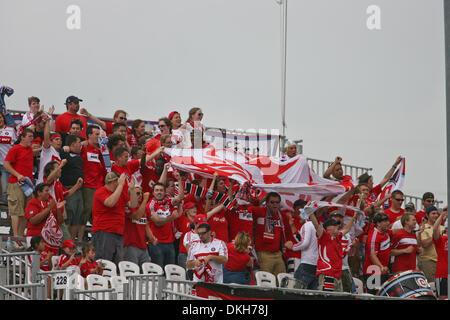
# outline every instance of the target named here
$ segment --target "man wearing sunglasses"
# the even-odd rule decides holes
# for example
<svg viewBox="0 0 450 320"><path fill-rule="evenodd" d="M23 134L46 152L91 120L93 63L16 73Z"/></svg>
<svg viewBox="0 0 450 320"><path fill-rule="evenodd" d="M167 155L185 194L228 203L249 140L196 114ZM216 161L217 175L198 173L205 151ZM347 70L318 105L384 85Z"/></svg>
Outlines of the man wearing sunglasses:
<svg viewBox="0 0 450 320"><path fill-rule="evenodd" d="M404 196L403 192L399 190L396 190L391 193L391 203L390 207L386 210L384 211L389 217L389 228L391 228L392 224L399 219L400 219L404 212L404 209L402 209L402 205L404 201Z"/></svg>
<svg viewBox="0 0 450 320"><path fill-rule="evenodd" d="M209 224L204 222L197 227L197 233L201 241L194 241L190 247L188 253L186 265L186 268L190 270L192 269L194 274L193 278L195 282L206 282L223 283L223 265L227 263L228 259L228 250L224 241L211 237L211 228Z"/></svg>

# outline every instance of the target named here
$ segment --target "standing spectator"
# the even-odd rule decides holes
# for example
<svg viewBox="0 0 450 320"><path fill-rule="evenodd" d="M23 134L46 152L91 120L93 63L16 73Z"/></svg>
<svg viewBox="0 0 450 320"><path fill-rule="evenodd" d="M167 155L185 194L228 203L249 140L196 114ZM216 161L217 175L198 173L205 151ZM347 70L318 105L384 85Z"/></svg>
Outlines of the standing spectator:
<svg viewBox="0 0 450 320"><path fill-rule="evenodd" d="M83 129L84 128L83 123L80 119L76 118L71 121L70 128L69 132L59 132L61 135L63 143L63 146L67 146L66 141L68 135L74 135L80 138L80 142L81 141L87 140L86 139L80 136Z"/></svg>
<svg viewBox="0 0 450 320"><path fill-rule="evenodd" d="M227 244L228 257L228 261L223 268L223 283L234 283L246 285L249 285L252 279L252 275L250 270L252 270L254 262L254 258L249 255L252 240L248 234L243 232L239 232L236 236L233 241Z"/></svg>
<svg viewBox="0 0 450 320"><path fill-rule="evenodd" d="M409 202L409 203L405 205L405 210L402 216L406 214L412 214L415 216L416 213L414 204L411 202ZM401 219L397 219L391 227L392 231L393 230L403 229L404 226L402 224ZM419 224L416 223L414 229L417 230L419 229Z"/></svg>
<svg viewBox="0 0 450 320"><path fill-rule="evenodd" d="M81 178L84 182L83 161L80 154L81 148L80 137L73 135L68 135L66 139L67 151L62 150L60 154L62 161L66 160L66 164L62 168L60 180L64 188L69 189L76 185ZM73 240L83 241L84 229L85 223L83 215L83 209L84 211L83 202L84 204L82 189L80 188L71 195L66 197L66 206L65 206L67 217L65 222L67 226L72 239Z"/></svg>
<svg viewBox="0 0 450 320"><path fill-rule="evenodd" d="M129 153L130 149L128 148L128 144L126 139L123 135L119 134L112 134L112 135L108 137L108 141L106 145L108 149L110 158L112 162L115 162L115 156L114 154L116 149L121 148L125 148Z"/></svg>
<svg viewBox="0 0 450 320"><path fill-rule="evenodd" d="M418 241L419 245L423 248L418 260L419 268L424 273L427 280L430 283L435 281L435 277L437 258L437 254L433 240L433 227L439 215L438 209L434 206L428 206L426 210L426 220L422 223L424 223L424 230L418 233ZM441 235L443 230L443 226L440 226Z"/></svg>
<svg viewBox="0 0 450 320"><path fill-rule="evenodd" d="M150 244L149 248L151 260L164 268L165 265L175 263L175 249L174 245L175 239L173 229L174 231L174 220L180 217L182 213L182 207L181 202L183 198L184 194L183 186L178 175L178 180L180 189L178 195L173 198L166 197L166 186L163 184L158 182L153 187L153 199L147 204L147 212L150 217L150 227L154 235L158 240L157 245Z"/></svg>
<svg viewBox="0 0 450 320"><path fill-rule="evenodd" d="M0 112L0 163L1 185L1 189L0 187L1 192L0 203L7 205L7 194L8 180L10 175L8 171L4 167L4 161L8 152L13 146L17 139L16 131L11 127L6 126L6 119L3 113Z"/></svg>
<svg viewBox="0 0 450 320"><path fill-rule="evenodd" d="M401 162L403 157L399 156L398 156L395 162L392 166L387 172L381 181L375 187L374 184L373 177L367 173L365 173L358 177L358 184L368 183L367 184L369 189L369 193L367 199L370 203L374 203L381 193L383 188L390 179L394 173L397 167Z"/></svg>
<svg viewBox="0 0 450 320"><path fill-rule="evenodd" d="M28 100L29 111L26 112L23 117L21 123L22 126L26 125L32 121L36 114L40 109L41 108L40 104L40 100L38 97L32 96L33 97L29 97Z"/></svg>
<svg viewBox="0 0 450 320"><path fill-rule="evenodd" d="M339 156L337 156L332 164L328 167L323 176L324 178L329 179L330 179L332 175L335 180L340 182L344 182L352 180L352 177L348 175L344 175L344 174L341 162L342 162L342 158Z"/></svg>
<svg viewBox="0 0 450 320"><path fill-rule="evenodd" d="M79 102L84 101L74 96L68 96L65 103L67 111L56 118L55 123L55 131L60 132L69 132L72 120L76 118L80 119L83 123L83 130L80 136L84 138L86 137L87 122L84 116L78 114L80 107Z"/></svg>
<svg viewBox="0 0 450 320"><path fill-rule="evenodd" d="M429 206L433 206L434 204L434 194L431 192L425 192L422 197L422 203L423 209L419 211L416 212L416 218L417 224L421 224L423 220L426 216L426 211Z"/></svg>
<svg viewBox="0 0 450 320"><path fill-rule="evenodd" d="M158 119L158 124L155 130L153 135L155 140L156 139L158 140L160 139L162 135L167 135L171 136L172 130L172 123L170 119L166 117L165 117Z"/></svg>
<svg viewBox="0 0 450 320"><path fill-rule="evenodd" d="M399 190L396 190L391 193L391 205L389 208L384 211L389 217L389 228L391 228L394 222L400 219L404 212L404 209L401 208L402 204L404 200L404 196L403 192Z"/></svg>
<svg viewBox="0 0 450 320"><path fill-rule="evenodd" d="M86 130L87 139L82 146L81 153L81 157L83 161L83 170L85 178L82 193L84 203L83 204L83 226L79 229L80 234L84 234L85 229L87 222L91 219L93 202L95 191L102 188L105 180L105 176L107 172L100 147L99 146L99 142L100 130L98 126L94 125L89 125Z"/></svg>
<svg viewBox="0 0 450 320"><path fill-rule="evenodd" d="M394 233L392 238L391 251L390 255L395 257L392 266L392 272L394 273L417 269L416 268L416 255L418 250L417 241L416 235L414 231L416 226L416 222L415 217L413 213L406 213L402 215L400 220L403 228Z"/></svg>
<svg viewBox="0 0 450 320"><path fill-rule="evenodd" d="M56 161L61 162L60 153L59 153L62 147L62 137L59 133L55 133L51 134L50 131L50 125L47 117L44 129L44 139L40 156L39 168L39 172L38 176L37 183L43 182L43 176L44 168L46 164L52 161Z"/></svg>
<svg viewBox="0 0 450 320"><path fill-rule="evenodd" d="M211 230L209 224L203 223L198 226L198 233L200 241L193 242L189 250L186 265L187 269L192 269L194 273L193 282L206 282L223 283L223 265L227 263L228 259L228 252L226 245L223 241L216 239L211 236Z"/></svg>
<svg viewBox="0 0 450 320"><path fill-rule="evenodd" d="M300 217L300 210L303 209L307 202L301 199L299 199L294 202L293 206L294 212L286 212L287 217L289 222L289 225L291 229L291 236L289 240L293 242L293 243L298 241L294 238L295 236L301 228L305 221ZM294 274L300 264L301 258L301 251L295 251L291 249L286 249L284 254L286 261L287 269L287 273Z"/></svg>
<svg viewBox="0 0 450 320"><path fill-rule="evenodd" d="M126 208L125 215L124 242L124 260L133 262L140 266L145 262L150 262L150 257L147 248L147 242L146 238L150 239L151 242L156 243L157 239L154 237L148 224L148 217L146 211L146 207L149 197L149 192L143 194L141 187L136 186L135 188L138 202L138 207L134 208Z"/></svg>
<svg viewBox="0 0 450 320"><path fill-rule="evenodd" d="M278 273L286 273L286 268L282 253L285 243L289 238L290 227L287 221L283 221L283 219L279 209L280 207L281 198L279 194L275 192L269 192L266 197L266 207L251 207L250 210L253 215L253 219L255 223L254 231L255 245L255 249L260 267L260 270L269 272L277 276Z"/></svg>
<svg viewBox="0 0 450 320"><path fill-rule="evenodd" d="M116 110L113 116L113 122L100 120L100 119L88 112L87 108L81 108L79 112L86 117L91 120L96 124L103 130L105 131L108 136L115 133L115 128L114 128L116 124L121 124L116 126L116 128L125 128L125 138L127 133L131 135L131 129L127 125L127 115L126 111L122 110Z"/></svg>
<svg viewBox="0 0 450 320"><path fill-rule="evenodd" d="M14 236L24 236L24 232L26 225L26 221L24 217L24 210L31 196L32 195L26 196L19 184L24 184L27 178L33 181L33 152L31 147L33 139L33 133L29 128L24 128L19 138L20 143L12 147L7 154L3 165L10 175L8 182L8 187L7 191L8 195L8 208L13 230Z"/></svg>
<svg viewBox="0 0 450 320"><path fill-rule="evenodd" d="M63 236L59 224L63 222L63 211L64 202L57 203L55 199L50 194L49 187L45 182L37 185L34 191L34 198L29 201L25 209L25 217L28 223L26 237L29 242L33 236L40 235L43 237L46 244L46 251L51 252L55 255L58 253L59 247Z"/></svg>
<svg viewBox="0 0 450 320"><path fill-rule="evenodd" d="M344 256L344 249L342 246L342 239L344 235L348 233L358 215L355 213L349 223L339 230L339 222L334 219L329 219L323 224L323 228L319 223L315 215L311 214L310 219L314 226L318 237L318 244L319 258L317 264L316 276L318 277L318 289L322 291L330 291L343 292L341 275L342 277L342 264Z"/></svg>
<svg viewBox="0 0 450 320"><path fill-rule="evenodd" d="M176 219L176 229L182 233L180 238L178 254L178 264L184 268L186 268L186 264L187 254L192 241L199 240L197 233L197 228L200 223L208 221L206 215L197 214L197 208L194 202L186 202L183 207L184 209L184 214L180 218Z"/></svg>
<svg viewBox="0 0 450 320"><path fill-rule="evenodd" d="M186 130L185 129L186 125L182 125L181 117L180 113L176 111L172 111L169 115L168 117L171 121L172 129L171 131L172 139L174 142L174 147L181 148L187 148L190 144L190 134L186 134Z"/></svg>
<svg viewBox="0 0 450 320"><path fill-rule="evenodd" d="M437 261L435 277L435 285L437 292L438 299L443 300L448 299L448 218L448 214L447 207L445 207L442 214L436 220L433 226L433 240L438 257ZM445 221L444 228L443 232L441 228L442 221Z"/></svg>
<svg viewBox="0 0 450 320"><path fill-rule="evenodd" d="M375 294L378 288L374 288L372 283L367 283L372 274L379 275L381 283L385 282L390 277L389 272L390 247L391 247L390 237L393 233L389 229L389 217L385 212L376 213L373 219L374 227L369 231L366 243L365 261L364 264L363 273L366 285L367 292Z"/></svg>
<svg viewBox="0 0 450 320"><path fill-rule="evenodd" d="M96 249L96 260L101 259L111 260L117 264L123 259L123 239L125 220L125 207L136 208L138 204L136 194L134 187L134 180L132 179L128 183L129 194L123 190L126 182L126 178L125 174L119 175L114 172L109 172L105 178L105 185L95 192L92 210L92 216L93 220L92 229L93 236L92 241Z"/></svg>
<svg viewBox="0 0 450 320"><path fill-rule="evenodd" d="M202 108L194 107L189 110L188 114L188 118L186 121L186 129L189 133L194 129L198 129L204 131L205 131L204 125L202 123L203 115L204 115L201 109Z"/></svg>
<svg viewBox="0 0 450 320"><path fill-rule="evenodd" d="M315 227L310 219L309 221L305 222L301 228L299 233L295 235L297 239L301 239L293 245L290 241L287 242L286 247L295 251L301 251L301 256L300 263L294 274L294 278L298 280L298 285L299 289L305 289L316 290L318 286L318 281L316 276L318 256L318 244ZM320 217L324 211L320 209L315 212L316 218Z"/></svg>
<svg viewBox="0 0 450 320"><path fill-rule="evenodd" d="M350 268L348 259L349 257L348 253L352 248L354 243L356 243L355 234L352 234L352 232L348 232L342 236L341 241L341 245L343 252L342 269L342 273L341 277L342 281L342 288L343 292L348 292L352 294L354 285L353 278ZM341 232L344 227L344 216L339 210L335 210L329 214L330 219L336 220L338 224L338 230Z"/></svg>

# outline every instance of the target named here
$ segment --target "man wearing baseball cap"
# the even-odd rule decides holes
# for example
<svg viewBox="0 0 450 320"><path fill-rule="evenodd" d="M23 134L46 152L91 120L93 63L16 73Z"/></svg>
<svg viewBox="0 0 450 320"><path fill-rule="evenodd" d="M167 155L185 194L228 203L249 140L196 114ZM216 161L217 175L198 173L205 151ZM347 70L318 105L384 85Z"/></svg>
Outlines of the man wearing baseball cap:
<svg viewBox="0 0 450 320"><path fill-rule="evenodd" d="M79 102L84 101L75 96L68 96L65 103L67 111L56 118L55 123L55 131L62 132L66 133L70 131L71 121L76 118L80 119L83 123L83 128L80 136L83 138L86 138L86 132L87 122L85 117L81 116L78 112L80 108Z"/></svg>
<svg viewBox="0 0 450 320"><path fill-rule="evenodd" d="M416 218L417 223L420 224L425 217L426 219L426 211L428 207L434 205L434 194L431 192L425 192L422 197L422 210L416 212L415 216Z"/></svg>

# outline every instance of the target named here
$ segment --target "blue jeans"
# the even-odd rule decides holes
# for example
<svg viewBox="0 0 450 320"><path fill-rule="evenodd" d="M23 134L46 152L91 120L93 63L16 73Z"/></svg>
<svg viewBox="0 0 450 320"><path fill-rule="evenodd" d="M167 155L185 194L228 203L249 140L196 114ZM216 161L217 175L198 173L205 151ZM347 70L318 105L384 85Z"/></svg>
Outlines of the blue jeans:
<svg viewBox="0 0 450 320"><path fill-rule="evenodd" d="M149 245L148 249L150 257L152 262L157 264L161 266L163 268L168 264L175 264L175 249L173 241L172 243L158 243L156 246L152 244Z"/></svg>
<svg viewBox="0 0 450 320"><path fill-rule="evenodd" d="M235 283L245 285L249 285L251 279L250 272L248 271L231 271L224 267L223 268L223 283Z"/></svg>
<svg viewBox="0 0 450 320"><path fill-rule="evenodd" d="M318 280L316 276L316 266L303 263L301 263L297 269L294 274L294 278L300 281L300 289L304 289L317 290L318 286Z"/></svg>
<svg viewBox="0 0 450 320"><path fill-rule="evenodd" d="M10 174L4 167L3 165L0 165L1 179L1 184L2 188L1 189L1 201L8 203L7 202L7 193L8 181Z"/></svg>

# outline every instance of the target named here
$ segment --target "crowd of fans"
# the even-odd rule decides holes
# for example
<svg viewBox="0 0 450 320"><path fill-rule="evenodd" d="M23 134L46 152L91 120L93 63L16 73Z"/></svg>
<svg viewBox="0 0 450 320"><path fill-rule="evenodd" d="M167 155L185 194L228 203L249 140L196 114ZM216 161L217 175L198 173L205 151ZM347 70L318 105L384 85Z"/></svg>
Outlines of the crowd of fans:
<svg viewBox="0 0 450 320"><path fill-rule="evenodd" d="M37 97L28 98L29 109L16 127L7 126L5 116L0 113L0 143L1 201L7 205L14 236L27 238L28 244L41 253L41 266L45 270L51 269L50 256L60 255L59 268L79 265L83 276L93 273L101 273L102 268L95 261L103 258L117 263L125 259L139 264L151 261L163 267L168 264L178 264L188 270L188 277L197 281L255 284L254 272L259 269L273 274L292 273L298 288L355 292L354 278L364 279L366 292L377 293L369 283L370 274L379 274L384 283L392 274L419 269L424 273L428 282L435 282L439 297L447 297L447 209L440 212L434 205L434 195L429 191L423 195L421 211L410 202L403 207L404 196L400 189L379 199L383 187L388 181L401 161L398 157L380 183L374 186L373 177L365 173L357 178L358 185L344 195L345 203L359 207L363 213L327 207L317 210L305 221L301 216L302 209L309 204L300 198L293 204L293 211L280 207L281 195L272 191L262 199L228 208L211 199L213 192L219 192L233 198L234 181L216 174L210 179L174 169L170 164L170 157L163 152L165 148L205 148L203 114L201 108L191 108L183 123L181 112L173 111L158 120L158 125L148 131L143 120L134 120L129 127L126 110L115 110L112 122L101 120L80 105L81 99L71 96L66 99L66 111L54 118L55 107L44 109ZM343 174L340 156L336 158L323 177L341 182L352 178ZM185 181L209 190L204 196L185 192ZM296 144L287 142L282 162L297 155ZM76 258L75 242L84 242L83 258ZM362 213L368 222L362 227L354 222ZM92 238L86 237L89 226Z"/></svg>

